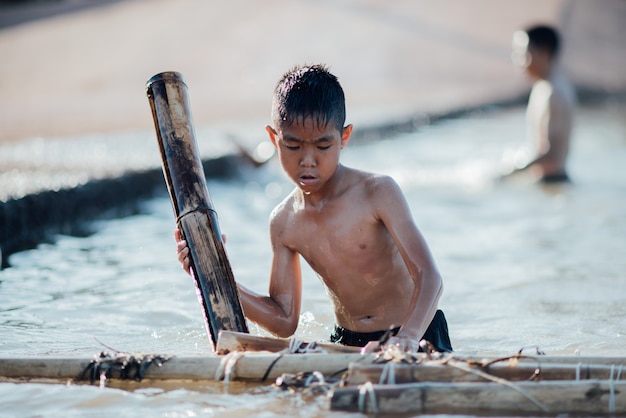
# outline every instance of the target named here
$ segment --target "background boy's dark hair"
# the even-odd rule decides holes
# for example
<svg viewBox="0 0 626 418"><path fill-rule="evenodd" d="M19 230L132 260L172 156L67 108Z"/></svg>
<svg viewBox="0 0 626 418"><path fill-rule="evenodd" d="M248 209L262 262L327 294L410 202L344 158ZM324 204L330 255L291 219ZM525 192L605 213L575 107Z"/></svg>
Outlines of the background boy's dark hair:
<svg viewBox="0 0 626 418"><path fill-rule="evenodd" d="M554 57L558 54L560 46L560 37L557 30L551 26L543 25L536 25L525 29L529 39L529 44L537 48L547 50L551 57Z"/></svg>
<svg viewBox="0 0 626 418"><path fill-rule="evenodd" d="M346 116L344 92L336 76L330 73L326 66L319 64L313 65L296 66L284 74L279 81L274 91L272 114L273 122L276 127L285 124L300 123L309 117L313 118L319 126L325 126L330 122L334 123L339 131L343 130Z"/></svg>

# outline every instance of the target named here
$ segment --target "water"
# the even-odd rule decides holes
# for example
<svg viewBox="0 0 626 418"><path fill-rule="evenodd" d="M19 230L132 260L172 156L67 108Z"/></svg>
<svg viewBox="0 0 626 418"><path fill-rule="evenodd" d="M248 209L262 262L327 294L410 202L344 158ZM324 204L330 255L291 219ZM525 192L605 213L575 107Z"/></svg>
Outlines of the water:
<svg viewBox="0 0 626 418"><path fill-rule="evenodd" d="M549 354L623 355L626 344L626 171L622 169L626 156L626 112L622 105L579 110L570 164L573 185L538 186L523 179L502 183L492 181L506 155L525 143L522 110L478 114L471 118L450 121L389 140L359 144L355 140L344 151L343 160L346 165L392 175L405 191L418 225L423 232L444 277L445 292L440 304L448 318L453 346L460 352L510 354L524 347L537 347ZM121 351L184 355L208 355L209 343L191 279L178 266L172 234L175 222L167 195L144 203L143 214L99 223L97 234L84 238L61 236L54 244L10 256L11 268L0 272L0 356L91 356L108 346ZM274 417L285 416L359 416L325 411L324 397L310 398L277 391L267 386L212 383L197 385L167 384L151 387L133 384L104 390L92 386L0 383L0 395L3 407L0 416L129 416L142 415L175 417L182 416ZM272 208L291 187L275 160L260 169L243 169L239 179L208 182L223 232L227 234L227 249L236 279L253 290L266 293L270 259L267 219ZM326 340L333 324L331 307L321 284L310 270L304 270L302 315L296 336L305 340ZM268 335L252 324L251 333Z"/></svg>

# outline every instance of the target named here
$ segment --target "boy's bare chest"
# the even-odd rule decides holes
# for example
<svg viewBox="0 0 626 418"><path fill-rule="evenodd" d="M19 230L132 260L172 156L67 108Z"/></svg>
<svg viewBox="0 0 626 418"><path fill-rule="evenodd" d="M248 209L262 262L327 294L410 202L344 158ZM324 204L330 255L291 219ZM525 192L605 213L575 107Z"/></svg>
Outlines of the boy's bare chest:
<svg viewBox="0 0 626 418"><path fill-rule="evenodd" d="M330 205L318 211L302 211L294 215L290 238L294 250L301 254L312 264L323 263L330 266L335 262L345 263L349 261L356 262L359 258L368 256L372 252L376 252L387 240L386 230L380 220L377 219L371 209L365 205L358 206Z"/></svg>

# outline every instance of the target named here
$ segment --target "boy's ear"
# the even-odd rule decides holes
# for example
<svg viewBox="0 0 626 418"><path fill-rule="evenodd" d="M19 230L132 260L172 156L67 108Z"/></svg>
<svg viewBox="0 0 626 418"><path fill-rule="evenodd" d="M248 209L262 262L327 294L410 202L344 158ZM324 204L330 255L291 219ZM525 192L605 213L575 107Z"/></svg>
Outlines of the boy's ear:
<svg viewBox="0 0 626 418"><path fill-rule="evenodd" d="M346 146L350 139L353 127L353 125L349 124L342 129L341 138L341 148L343 148Z"/></svg>
<svg viewBox="0 0 626 418"><path fill-rule="evenodd" d="M267 124L265 128L269 136L270 140L275 147L277 147L276 139L277 133L275 129L272 126L268 125Z"/></svg>

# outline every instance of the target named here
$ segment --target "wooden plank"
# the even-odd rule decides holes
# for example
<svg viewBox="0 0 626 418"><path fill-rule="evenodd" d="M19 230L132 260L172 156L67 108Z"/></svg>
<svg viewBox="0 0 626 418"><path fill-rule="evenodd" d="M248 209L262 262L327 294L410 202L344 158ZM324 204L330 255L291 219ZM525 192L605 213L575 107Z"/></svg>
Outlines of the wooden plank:
<svg viewBox="0 0 626 418"><path fill-rule="evenodd" d="M282 355L270 354L250 353L250 355L244 355L238 362L234 369L233 374L235 380L258 381L262 380L263 376L267 375L266 380L274 380L279 376L285 373L294 374L301 372L310 372L317 371L326 376L339 376L347 370L350 363L356 361L373 361L373 355L364 356L357 354L290 354ZM271 366L271 371L267 374L269 369Z"/></svg>
<svg viewBox="0 0 626 418"><path fill-rule="evenodd" d="M544 360L532 361L494 363L484 367L480 363L466 362L456 360L444 361L427 361L411 364L391 362L371 364L355 363L350 365L346 380L348 385L359 385L367 382L378 383L389 383L434 382L489 381L490 376L512 381L535 380L579 380L620 378L626 380L626 372L618 373L622 365L598 365L586 363L551 363L549 358Z"/></svg>
<svg viewBox="0 0 626 418"><path fill-rule="evenodd" d="M626 413L626 382L616 382L595 380L578 381L520 382L508 385L492 383L438 383L434 382L391 385L374 385L368 384L355 387L333 389L330 398L330 410L387 414L395 413L410 414L486 414L509 415L532 414L586 414L619 415Z"/></svg>
<svg viewBox="0 0 626 418"><path fill-rule="evenodd" d="M215 212L208 190L206 180L197 146L190 108L186 85L181 74L174 72L165 72L153 76L147 83L146 90L153 116L162 161L163 171L179 229L187 244L190 251L189 258L208 333L214 346L217 342L219 330L228 330L248 332L235 281L224 247Z"/></svg>
<svg viewBox="0 0 626 418"><path fill-rule="evenodd" d="M294 343L293 339L288 339L250 335L250 334L231 331L221 331L219 335L218 342L216 346L216 350L218 354L226 354L237 351L261 351L278 352L290 349L290 344ZM312 343L294 341L300 350L314 350L318 349L328 353L360 353L360 347L345 346L339 344L310 342Z"/></svg>

